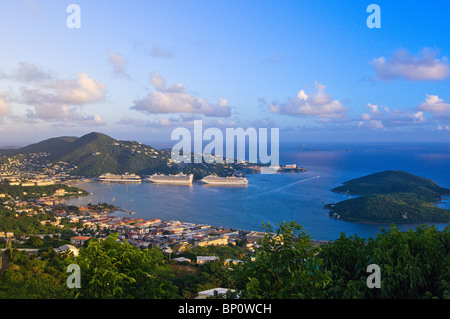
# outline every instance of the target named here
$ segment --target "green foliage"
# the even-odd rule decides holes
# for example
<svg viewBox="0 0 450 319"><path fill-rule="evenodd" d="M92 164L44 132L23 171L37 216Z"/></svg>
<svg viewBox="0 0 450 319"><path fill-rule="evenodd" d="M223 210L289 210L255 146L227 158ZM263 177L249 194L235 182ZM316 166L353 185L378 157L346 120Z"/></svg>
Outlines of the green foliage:
<svg viewBox="0 0 450 319"><path fill-rule="evenodd" d="M171 266L177 273L172 280L179 290L179 294L186 298L195 298L199 291L220 287L230 287L233 285L230 273L230 265L223 263L227 259L237 259L242 260L247 253L242 247L233 245L217 246L194 247L190 247L185 251L175 256L180 257L184 257L195 261L197 256L216 256L220 259L202 265L192 264L182 264L173 262Z"/></svg>
<svg viewBox="0 0 450 319"><path fill-rule="evenodd" d="M215 260L202 265L172 265L172 267L180 272L184 269L190 271L183 274L179 272L179 275L172 279L173 283L179 288L179 294L186 298L191 299L196 297L199 291L207 290L219 287L230 287L233 285L229 266L224 264L222 260Z"/></svg>
<svg viewBox="0 0 450 319"><path fill-rule="evenodd" d="M168 280L171 276L170 268L164 263L162 254L158 249L142 250L131 245L129 243L117 241L117 235L111 235L103 241L92 239L89 241L87 247L80 250L80 254L75 261L81 268L82 277L81 289L78 297L83 298L118 298L125 299L129 298L142 299L177 298L176 287Z"/></svg>
<svg viewBox="0 0 450 319"><path fill-rule="evenodd" d="M247 253L246 249L237 245L230 244L225 246L215 246L213 245L201 247L190 247L185 251L177 255L177 257L185 257L195 261L196 256L218 256L222 261L226 259L243 259Z"/></svg>
<svg viewBox="0 0 450 319"><path fill-rule="evenodd" d="M72 298L72 292L67 289L65 270L66 264L62 257L57 255L53 252L45 252L39 259L37 255L33 258L27 257L24 253L14 250L12 254L12 259L9 261L7 269L0 273L0 299L51 299ZM6 258L5 254L2 258Z"/></svg>
<svg viewBox="0 0 450 319"><path fill-rule="evenodd" d="M358 222L391 223L395 223L400 224L405 223L450 222L450 210L440 208L432 204L422 200L416 195L412 193L392 193L394 194L368 195L343 201L338 203L333 206L327 206L330 210L330 216L334 216L339 215L339 218L347 221Z"/></svg>
<svg viewBox="0 0 450 319"><path fill-rule="evenodd" d="M31 247L36 248L41 247L44 243L44 241L40 238L37 236L32 236L28 239L28 243Z"/></svg>
<svg viewBox="0 0 450 319"><path fill-rule="evenodd" d="M348 181L341 186L338 187L332 190L338 192L359 195L386 194L398 192L407 193L413 193L427 197L429 201L432 201L444 194L450 194L450 190L440 187L431 180L401 171L383 171Z"/></svg>
<svg viewBox="0 0 450 319"><path fill-rule="evenodd" d="M343 233L339 239L324 246L319 256L323 261L325 266L331 273L332 281L328 288L326 298L410 298L414 299L435 297L444 298L450 296L450 227L448 226L441 232L433 226L421 226L416 229L405 232L400 231L397 227L391 226L389 231L383 230L376 238L362 239L357 236L347 237ZM365 271L370 264L377 264L381 270L381 289L369 289L365 283L369 274Z"/></svg>
<svg viewBox="0 0 450 319"><path fill-rule="evenodd" d="M194 247L189 253L221 256L219 260L200 265L167 262L159 249L139 249L126 242L119 242L115 233L104 240L90 239L77 257L57 253L50 248L41 249L37 255L28 256L14 249L11 258L8 250L2 257L7 266L0 274L0 298L44 299L61 298L129 299L187 298L195 298L199 291L220 287L235 289L237 293L229 294L228 298L274 299L305 298L339 299L450 298L450 225L440 232L435 226L420 226L413 230L401 232L394 224L388 231L384 229L376 237L367 239L343 234L336 240L317 247L313 246L309 237L296 222L285 222L278 225L276 232L269 224L265 226L266 232L254 254L250 255L237 265L226 265L222 262L226 258L243 257L239 247ZM81 289L69 289L66 285L67 275L66 271L68 264L78 264L81 269ZM381 271L381 289L367 287L367 266L377 264Z"/></svg>
<svg viewBox="0 0 450 319"><path fill-rule="evenodd" d="M450 194L450 190L440 187L431 180L400 171L384 171L345 182L345 184L332 190L336 192L359 195L363 195L362 197L346 200L333 205L329 204L324 207L330 210L330 216L353 222L398 223L417 223L450 222L450 210L443 209L432 205L440 200L442 195Z"/></svg>
<svg viewBox="0 0 450 319"><path fill-rule="evenodd" d="M77 168L71 173L75 175L92 176L97 176L108 172L118 174L122 174L126 172L140 174L144 171L148 173L154 173L158 170L167 166L168 156L164 154L159 154L154 157L144 153L155 151L152 147L146 146L141 146L139 143L131 141L118 141L104 134L94 132L83 136L68 143L57 151L53 151L51 158L54 161L62 161L77 165Z"/></svg>
<svg viewBox="0 0 450 319"><path fill-rule="evenodd" d="M253 259L248 259L244 262L234 267L233 275L236 287L240 292L243 298L283 299L298 298L319 298L323 297L324 288L330 283L330 275L328 271L322 269L320 260L315 256L321 249L313 246L308 235L302 231L302 227L294 222L283 222L274 234L270 224L265 225L266 233L260 244Z"/></svg>
<svg viewBox="0 0 450 319"><path fill-rule="evenodd" d="M0 207L0 231L5 232L13 232L15 236L19 236L27 234L50 234L60 232L60 229L50 224L42 225L41 222L43 220L50 220L53 218L53 214L51 213L29 216L23 213L17 214L13 211L5 209L2 207Z"/></svg>
<svg viewBox="0 0 450 319"><path fill-rule="evenodd" d="M41 198L44 194L47 196L54 196L56 189L64 189L68 193L76 193L81 192L81 195L85 195L88 193L83 190L76 187L73 187L62 184L58 184L42 186L32 186L24 187L20 185L9 185L10 182L4 181L0 183L0 193L8 195L15 199L17 198L23 200ZM6 196L5 198L2 200L6 200ZM26 195L23 194L26 193Z"/></svg>

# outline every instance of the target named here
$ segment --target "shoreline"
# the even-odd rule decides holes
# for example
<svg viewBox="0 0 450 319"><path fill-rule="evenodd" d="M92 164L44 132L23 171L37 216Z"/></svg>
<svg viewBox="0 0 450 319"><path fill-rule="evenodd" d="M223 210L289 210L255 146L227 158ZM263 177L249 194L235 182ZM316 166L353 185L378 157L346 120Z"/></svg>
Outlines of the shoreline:
<svg viewBox="0 0 450 319"><path fill-rule="evenodd" d="M132 210L128 210L124 208L117 206L113 204L106 203L106 204L114 206L114 208L106 212L100 213L96 213L100 215L106 215L104 216L115 214L115 213L120 214L124 213L132 215L136 214ZM318 239L311 238L310 241L315 245L320 245L332 242L332 240ZM163 220L159 218L146 218L128 217L123 217L125 218L137 219L141 219L148 222L154 219L160 219L162 222L167 223L174 222L170 220ZM230 228L234 231L237 231L246 233L257 232L263 232L258 230L244 230L237 228ZM82 197L94 195L94 193L90 193L86 190L81 187L77 187L87 192L89 194L80 196L75 196L80 198ZM189 223L197 225L202 225L185 220L179 222L184 223ZM211 227L218 228L229 228L222 225L216 226L211 225ZM88 204L84 205L74 205L78 207L89 206ZM96 204L91 204L92 206L102 204L104 203L98 203ZM117 217L122 217L124 216L114 216ZM84 182L78 183L80 184Z"/></svg>
<svg viewBox="0 0 450 319"><path fill-rule="evenodd" d="M319 229L308 227L308 221L305 222L295 216L291 216L289 220L298 221L301 225L307 229L313 240L322 241L331 241L339 238L339 234L343 232L350 235L357 234L365 238L373 237L380 232L380 228L385 228L389 229L390 225L395 224L403 230L407 230L410 228L414 228L419 225L430 224L437 224L439 229L443 226L439 225L446 225L449 223L443 222L436 223L434 222L429 223L425 222L421 223L398 223L388 222L352 221L330 217L328 212L324 212L322 217L319 218L322 219L331 220L330 225L335 229L334 221L343 222L338 225L338 231L331 229L332 233L325 233ZM112 204L118 203L117 208L116 215L127 216L129 211L137 209L135 214L146 219L157 218L162 215L158 211L163 210L163 215L162 219L167 220L178 220L188 222L192 222L191 218L186 218L192 214L182 214L175 210L173 214L164 213L164 207L161 207L158 203L155 207L150 204L134 204L130 202L131 197L120 198L118 197L114 203L115 191L125 189L122 185L127 185L123 183L94 183L89 180L85 180L78 183L78 188L79 187L86 191L85 187L89 188L95 193L96 184L108 184L112 185L100 193L102 194L95 196L99 198L93 199L92 204L98 202L102 203L106 201ZM262 231L261 223L256 223L253 221L249 221L245 220L243 228L239 219L233 219L233 221L223 223L226 218L224 214L229 214L225 212L218 217L204 218L202 214L200 220L196 214L192 215L194 218L194 223L207 223L216 227L230 227L246 231ZM268 217L264 215L259 216L258 220L264 220L274 225L279 221L272 221L272 219L276 219L276 215L272 215ZM184 197L184 191L177 187L174 193ZM239 216L241 215L238 210L233 210L233 215ZM339 192L330 192L331 194L335 193L336 194L345 195L345 193ZM137 200L136 189L134 192L134 200ZM89 200L80 200L86 205ZM186 187L188 192L193 187ZM323 204L320 206L320 210L324 209ZM199 184L195 183L194 187L199 187ZM141 196L145 196L145 194L139 191ZM100 186L97 191L104 189ZM247 216L242 215L242 218L247 218ZM146 209L144 205L150 205ZM90 195L96 195L91 192ZM74 203L74 205L79 205L78 203ZM144 198L142 197L143 202L145 202ZM86 182L84 186L82 182ZM191 204L195 205L195 201ZM337 233L334 237L333 233ZM321 221L323 222L328 223L327 221ZM212 223L210 219L214 220ZM150 218L149 215L153 216Z"/></svg>

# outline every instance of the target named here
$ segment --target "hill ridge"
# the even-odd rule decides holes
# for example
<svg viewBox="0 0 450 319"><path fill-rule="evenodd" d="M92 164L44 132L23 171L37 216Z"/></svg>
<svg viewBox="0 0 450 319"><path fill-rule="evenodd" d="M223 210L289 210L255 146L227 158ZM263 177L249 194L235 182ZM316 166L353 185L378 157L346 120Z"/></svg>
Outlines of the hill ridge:
<svg viewBox="0 0 450 319"><path fill-rule="evenodd" d="M323 207L330 210L329 216L353 222L380 223L416 223L439 222L450 222L450 210L443 209L433 205L441 200L443 195L450 195L450 190L437 185L434 181L402 171L390 170L364 176L344 182L342 186L336 187L331 191L361 196L357 198L345 200L335 204L328 204Z"/></svg>
<svg viewBox="0 0 450 319"><path fill-rule="evenodd" d="M229 176L236 172L235 166L223 163L204 164L176 164L171 161L171 149L162 150L134 141L125 141L115 139L103 133L91 132L80 137L55 137L14 150L5 151L0 154L5 156L43 152L48 153L44 160L55 163L61 161L71 165L75 168L69 173L73 176L96 177L105 173L121 174L130 173L141 175L150 175L155 173L174 174L181 172L194 175L194 180L198 180L207 175L214 174L221 176Z"/></svg>

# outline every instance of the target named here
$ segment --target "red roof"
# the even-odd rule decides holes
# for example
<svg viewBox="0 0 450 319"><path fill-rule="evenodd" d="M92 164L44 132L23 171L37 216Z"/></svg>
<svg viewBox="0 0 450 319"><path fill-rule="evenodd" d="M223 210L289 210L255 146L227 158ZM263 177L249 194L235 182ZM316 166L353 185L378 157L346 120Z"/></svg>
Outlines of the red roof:
<svg viewBox="0 0 450 319"><path fill-rule="evenodd" d="M87 236L75 236L77 237L72 237L71 240L87 240L91 238Z"/></svg>

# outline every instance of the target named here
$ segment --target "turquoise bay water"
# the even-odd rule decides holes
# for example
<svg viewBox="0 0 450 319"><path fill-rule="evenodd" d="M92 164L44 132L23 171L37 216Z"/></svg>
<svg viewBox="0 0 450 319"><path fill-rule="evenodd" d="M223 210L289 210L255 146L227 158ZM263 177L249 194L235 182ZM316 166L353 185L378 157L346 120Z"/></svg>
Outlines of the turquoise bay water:
<svg viewBox="0 0 450 319"><path fill-rule="evenodd" d="M426 145L330 145L316 145L303 146L285 145L280 152L280 161L282 165L293 163L306 168L308 172L266 175L256 174L247 176L249 183L246 187L207 186L195 182L192 186L172 185L161 185L149 183L133 184L122 184L90 182L80 185L94 195L81 198L67 200L67 204L81 204L107 202L135 212L134 217L150 219L174 220L234 228L244 230L262 230L262 223L270 223L274 225L283 221L297 221L312 238L322 240L334 240L343 232L349 235L357 234L362 237L374 237L380 230L380 226L388 229L389 225L357 224L329 218L328 211L322 208L324 204L337 202L351 197L329 191L347 180L388 169L403 170L433 180L442 187L450 188L450 148L443 144ZM450 202L447 198L437 205L450 210ZM418 225L397 225L402 230L414 228ZM442 229L448 224L437 224L438 229ZM129 216L127 213L115 213Z"/></svg>

